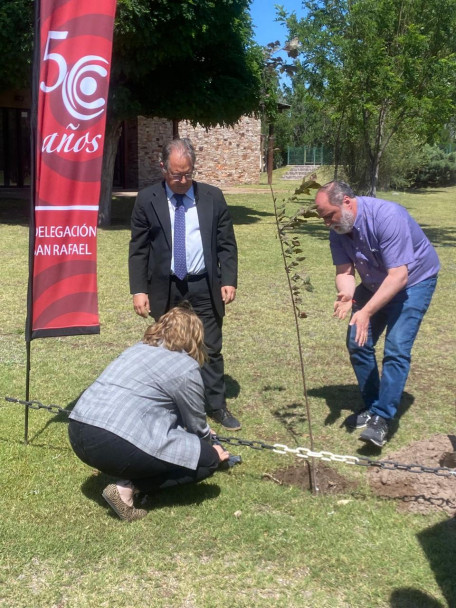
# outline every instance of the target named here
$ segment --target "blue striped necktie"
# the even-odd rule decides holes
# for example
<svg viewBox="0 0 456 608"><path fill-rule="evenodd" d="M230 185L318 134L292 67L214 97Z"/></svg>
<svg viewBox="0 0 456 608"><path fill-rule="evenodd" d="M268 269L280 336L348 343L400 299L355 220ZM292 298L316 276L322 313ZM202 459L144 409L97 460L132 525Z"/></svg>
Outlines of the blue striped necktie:
<svg viewBox="0 0 456 608"><path fill-rule="evenodd" d="M186 254L185 235L185 208L183 200L184 195L180 194L174 194L176 205L174 221L174 241L173 245L174 263L174 274L180 279L184 279L187 274Z"/></svg>

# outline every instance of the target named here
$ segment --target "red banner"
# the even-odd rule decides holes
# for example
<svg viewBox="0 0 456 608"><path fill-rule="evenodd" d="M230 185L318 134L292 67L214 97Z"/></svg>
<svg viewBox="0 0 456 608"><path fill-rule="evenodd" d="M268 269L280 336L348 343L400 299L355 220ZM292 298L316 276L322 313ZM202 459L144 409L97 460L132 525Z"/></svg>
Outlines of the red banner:
<svg viewBox="0 0 456 608"><path fill-rule="evenodd" d="M41 337L99 333L96 262L98 208L112 45L113 26L116 6L116 0L41 0L40 7L39 52L38 99L36 139L35 198L31 228L31 287L29 295L28 326L29 339Z"/></svg>

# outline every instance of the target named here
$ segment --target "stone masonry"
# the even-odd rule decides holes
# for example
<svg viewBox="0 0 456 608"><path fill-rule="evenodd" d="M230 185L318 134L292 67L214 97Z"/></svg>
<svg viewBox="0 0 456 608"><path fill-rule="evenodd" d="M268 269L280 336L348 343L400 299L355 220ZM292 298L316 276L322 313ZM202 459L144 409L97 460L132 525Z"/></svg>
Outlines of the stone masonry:
<svg viewBox="0 0 456 608"><path fill-rule="evenodd" d="M195 148L197 160L196 167L196 179L220 187L231 186L244 183L255 184L259 182L261 166L261 128L259 119L243 116L240 121L232 127L216 127L207 129L199 125L195 128L185 121L179 122L179 136L190 138ZM159 165L161 149L164 143L172 139L172 122L166 119L137 117L137 154L138 188L140 189L160 179L161 173Z"/></svg>

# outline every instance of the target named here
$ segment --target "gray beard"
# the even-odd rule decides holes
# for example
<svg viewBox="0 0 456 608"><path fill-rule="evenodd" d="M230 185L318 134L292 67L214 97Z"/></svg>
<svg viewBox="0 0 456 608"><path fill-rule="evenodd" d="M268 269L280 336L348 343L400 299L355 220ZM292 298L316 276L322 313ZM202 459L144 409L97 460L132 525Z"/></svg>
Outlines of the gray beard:
<svg viewBox="0 0 456 608"><path fill-rule="evenodd" d="M350 211L346 209L342 209L341 217L339 223L330 228L339 234L346 234L352 231L355 219L354 215Z"/></svg>

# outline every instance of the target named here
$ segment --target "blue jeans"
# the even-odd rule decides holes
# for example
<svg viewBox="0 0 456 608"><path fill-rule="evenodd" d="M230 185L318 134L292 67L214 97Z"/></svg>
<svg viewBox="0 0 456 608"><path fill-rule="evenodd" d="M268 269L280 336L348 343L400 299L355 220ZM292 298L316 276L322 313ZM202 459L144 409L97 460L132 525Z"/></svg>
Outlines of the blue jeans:
<svg viewBox="0 0 456 608"><path fill-rule="evenodd" d="M362 348L355 342L356 326L349 326L347 334L347 346L352 364L366 409L387 419L393 418L397 411L409 372L412 348L422 320L430 304L437 281L437 277L432 277L401 291L387 304L371 317L367 342ZM356 289L354 297L353 314L365 305L373 294L361 284ZM376 359L375 346L386 327L382 373L380 378Z"/></svg>

